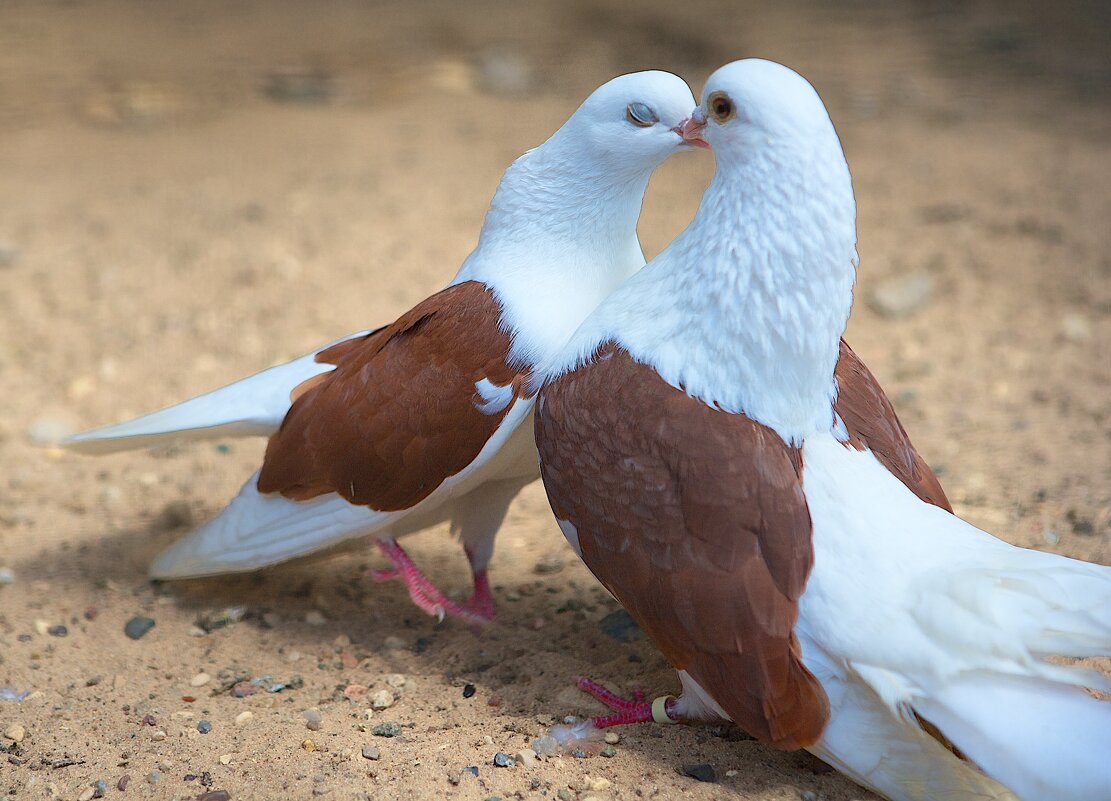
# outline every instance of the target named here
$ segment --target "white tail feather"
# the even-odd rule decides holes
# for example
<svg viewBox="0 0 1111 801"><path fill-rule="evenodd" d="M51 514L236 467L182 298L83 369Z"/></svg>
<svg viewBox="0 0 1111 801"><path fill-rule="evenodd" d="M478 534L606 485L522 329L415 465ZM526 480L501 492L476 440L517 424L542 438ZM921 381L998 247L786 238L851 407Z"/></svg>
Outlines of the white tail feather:
<svg viewBox="0 0 1111 801"><path fill-rule="evenodd" d="M983 672L968 674L948 681L914 703L914 707L973 762L1011 789L1024 801L1091 801L1111 799L1111 701L1099 700L1078 687L1034 676L1009 676Z"/></svg>
<svg viewBox="0 0 1111 801"><path fill-rule="evenodd" d="M123 423L103 427L71 436L61 442L62 446L79 453L98 455L168 444L175 441L267 435L277 430L291 405L291 392L305 380L333 369L333 365L314 361L318 350L290 362L279 365L197 397ZM367 333L360 332L344 339L350 339Z"/></svg>
<svg viewBox="0 0 1111 801"><path fill-rule="evenodd" d="M1016 796L1000 784L956 757L913 722L904 720L858 677L841 674L841 665L827 671L808 657L807 662L822 682L831 702L831 717L820 741L808 750L858 783L894 801L1017 801Z"/></svg>
<svg viewBox="0 0 1111 801"><path fill-rule="evenodd" d="M352 505L339 496L331 494L305 501L293 501L278 495L263 495L257 491L257 471L245 484L239 493L219 515L175 543L157 557L149 571L152 579L179 579L253 570L308 554L359 536L381 531L403 513L377 512L366 507Z"/></svg>

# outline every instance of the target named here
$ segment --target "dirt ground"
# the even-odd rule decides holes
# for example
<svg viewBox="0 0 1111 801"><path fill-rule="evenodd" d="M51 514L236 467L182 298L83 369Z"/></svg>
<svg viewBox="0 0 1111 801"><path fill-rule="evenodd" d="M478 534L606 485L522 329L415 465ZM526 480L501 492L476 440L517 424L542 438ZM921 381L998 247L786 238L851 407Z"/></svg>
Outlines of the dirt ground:
<svg viewBox="0 0 1111 801"><path fill-rule="evenodd" d="M617 607L567 549L536 483L511 508L492 568L500 618L481 633L421 616L400 587L363 576L378 559L362 548L240 577L152 586L144 572L155 553L221 508L259 461L264 442L244 440L90 459L42 446L60 434L127 418L234 380L350 332L385 322L446 283L474 243L487 202L505 165L553 131L592 88L619 72L660 66L681 73L695 88L721 62L755 54L779 59L807 73L827 100L855 174L862 266L849 339L885 385L909 430L966 518L1017 544L1111 563L1111 87L1106 12L1079 2L1059 11L986 3L745 4L696 0L679 3L262 3L7 0L0 9L0 685L32 695L0 704L0 789L16 799L86 798L100 779L112 798L127 773L126 797L171 799L224 789L233 798L438 799L857 799L872 797L806 754L775 753L733 730L628 727L611 756L547 758L534 767L494 767L495 752L517 753L560 717L601 711L571 684L582 673L618 689L676 690L674 676L646 641L613 639L599 621ZM655 253L687 223L713 167L707 153L673 158L652 182L641 226L647 253ZM443 530L427 531L405 545L441 586L467 591L466 561ZM237 699L223 687L271 675L262 692ZM124 623L138 615L157 623L141 640L125 638ZM676 769L709 762L717 781L701 784ZM228 607L245 609L243 619L205 633ZM391 708L366 714L376 692L399 696ZM374 736L382 722L400 723L399 737ZM308 729L307 709L320 712L319 729Z"/></svg>

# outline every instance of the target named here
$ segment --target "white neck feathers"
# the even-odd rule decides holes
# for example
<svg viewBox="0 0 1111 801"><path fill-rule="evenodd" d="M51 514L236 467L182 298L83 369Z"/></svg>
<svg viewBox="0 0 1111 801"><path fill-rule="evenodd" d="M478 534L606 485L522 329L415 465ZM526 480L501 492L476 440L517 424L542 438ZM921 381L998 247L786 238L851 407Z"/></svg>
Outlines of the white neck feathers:
<svg viewBox="0 0 1111 801"><path fill-rule="evenodd" d="M556 374L588 356L600 342L613 338L640 361L651 364L666 381L713 406L744 414L772 428L788 442L800 443L807 434L830 428L836 389L833 376L840 340L851 306L855 267L855 209L849 173L834 136L835 154L808 152L804 142L787 142L781 147L767 146L732 163L718 159L718 170L691 225L656 259L605 302L550 371Z"/></svg>

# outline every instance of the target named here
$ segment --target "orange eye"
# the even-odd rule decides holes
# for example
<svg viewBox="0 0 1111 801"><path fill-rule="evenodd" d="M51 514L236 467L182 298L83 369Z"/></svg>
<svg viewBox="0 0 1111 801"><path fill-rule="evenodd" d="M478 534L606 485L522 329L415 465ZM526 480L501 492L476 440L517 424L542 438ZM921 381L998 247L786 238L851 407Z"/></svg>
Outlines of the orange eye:
<svg viewBox="0 0 1111 801"><path fill-rule="evenodd" d="M735 115L736 109L732 100L723 92L715 92L707 99L707 107L710 117L716 122L720 124L725 123Z"/></svg>

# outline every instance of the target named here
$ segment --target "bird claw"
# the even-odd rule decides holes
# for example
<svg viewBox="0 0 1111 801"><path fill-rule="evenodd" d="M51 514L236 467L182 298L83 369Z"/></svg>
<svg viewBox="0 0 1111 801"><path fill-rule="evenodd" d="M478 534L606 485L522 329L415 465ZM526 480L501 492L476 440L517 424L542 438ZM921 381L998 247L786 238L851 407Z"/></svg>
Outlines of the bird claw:
<svg viewBox="0 0 1111 801"><path fill-rule="evenodd" d="M476 594L470 601L461 604L449 598L432 583L417 567L405 551L393 539L381 539L376 541L377 548L392 562L393 567L368 572L375 581L398 579L404 582L414 604L441 623L448 615L462 619L477 627L493 621L493 602L484 573L480 576L476 574Z"/></svg>

